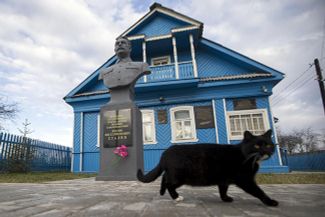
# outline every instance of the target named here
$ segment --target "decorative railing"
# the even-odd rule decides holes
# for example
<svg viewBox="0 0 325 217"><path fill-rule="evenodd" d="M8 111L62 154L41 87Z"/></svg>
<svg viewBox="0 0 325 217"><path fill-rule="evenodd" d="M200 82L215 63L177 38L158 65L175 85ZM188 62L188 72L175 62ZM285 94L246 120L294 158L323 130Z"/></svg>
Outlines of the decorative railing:
<svg viewBox="0 0 325 217"><path fill-rule="evenodd" d="M182 62L178 64L179 70L179 77L182 79L193 78L194 76L193 65L191 61L187 61L189 62Z"/></svg>
<svg viewBox="0 0 325 217"><path fill-rule="evenodd" d="M151 71L151 74L147 76L147 82L159 81L166 80L172 80L176 78L175 71L175 65L173 64L167 64L169 65L155 66L150 67Z"/></svg>
<svg viewBox="0 0 325 217"><path fill-rule="evenodd" d="M170 64L166 65L156 66L152 66L150 67L151 71L151 74L146 76L139 79L137 83L141 83L154 82L163 81L174 80L176 79L176 75L175 64ZM193 65L191 61L186 61L188 62L182 62L178 63L179 75L179 79L184 79L193 78L194 76L193 69Z"/></svg>

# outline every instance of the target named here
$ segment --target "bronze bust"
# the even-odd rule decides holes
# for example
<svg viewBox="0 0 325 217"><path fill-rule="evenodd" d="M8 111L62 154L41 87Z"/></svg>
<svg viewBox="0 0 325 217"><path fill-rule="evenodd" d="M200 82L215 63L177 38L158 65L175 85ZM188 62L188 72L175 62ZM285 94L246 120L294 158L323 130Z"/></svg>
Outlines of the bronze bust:
<svg viewBox="0 0 325 217"><path fill-rule="evenodd" d="M130 57L131 49L131 42L125 37L120 37L116 39L114 51L118 59L116 63L113 65L100 71L99 80L103 79L105 86L108 87L111 95L111 102L119 102L132 101L134 97L134 87L136 82L141 76L151 74L148 64L143 62L133 62Z"/></svg>

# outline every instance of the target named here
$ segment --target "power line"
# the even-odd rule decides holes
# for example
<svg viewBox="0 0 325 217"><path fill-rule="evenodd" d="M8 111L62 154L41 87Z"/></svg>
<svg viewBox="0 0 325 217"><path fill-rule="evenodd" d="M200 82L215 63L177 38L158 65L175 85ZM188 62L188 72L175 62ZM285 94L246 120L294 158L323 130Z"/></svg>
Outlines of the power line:
<svg viewBox="0 0 325 217"><path fill-rule="evenodd" d="M309 80L305 81L305 80L302 82L299 83L301 84L294 89L290 91L284 96L283 97L278 99L274 101L273 106L277 105L279 103L284 100L289 96L292 94L297 90L310 83L311 81L315 81L316 78L314 77L310 78Z"/></svg>
<svg viewBox="0 0 325 217"><path fill-rule="evenodd" d="M280 93L286 90L291 86L298 80L304 76L304 74L305 74L313 67L314 63L313 64L309 64L309 67L304 71L293 81L288 85L286 87L279 91ZM277 95L275 95L274 98L275 99L281 95L279 94Z"/></svg>
<svg viewBox="0 0 325 217"><path fill-rule="evenodd" d="M310 83L310 82L315 80L315 78L312 78L307 81L303 82L297 87L290 92L289 92L284 96L283 97L278 99L273 102L273 106L277 105L278 104L284 100L288 98L286 97L288 97L295 92L300 88L301 88L306 85Z"/></svg>

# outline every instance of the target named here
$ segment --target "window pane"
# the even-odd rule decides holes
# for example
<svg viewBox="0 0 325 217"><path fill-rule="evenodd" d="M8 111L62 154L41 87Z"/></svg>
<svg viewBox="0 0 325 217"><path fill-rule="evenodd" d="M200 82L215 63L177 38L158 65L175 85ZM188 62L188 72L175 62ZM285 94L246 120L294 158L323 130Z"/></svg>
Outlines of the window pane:
<svg viewBox="0 0 325 217"><path fill-rule="evenodd" d="M231 131L235 131L235 122L233 118L230 118L230 125Z"/></svg>
<svg viewBox="0 0 325 217"><path fill-rule="evenodd" d="M181 122L176 122L176 133L175 131L176 135L176 139L180 139L183 138L182 126Z"/></svg>
<svg viewBox="0 0 325 217"><path fill-rule="evenodd" d="M144 124L146 122L152 122L151 118L151 114L149 113L143 113L142 115Z"/></svg>
<svg viewBox="0 0 325 217"><path fill-rule="evenodd" d="M184 138L192 138L192 136L191 127L189 126L185 126L184 129Z"/></svg>
<svg viewBox="0 0 325 217"><path fill-rule="evenodd" d="M153 134L151 124L145 124L144 126L144 130L143 134L144 132L144 137L145 141L149 142L152 141L153 141L153 136L152 138Z"/></svg>
<svg viewBox="0 0 325 217"><path fill-rule="evenodd" d="M176 120L189 119L190 117L189 111L187 110L182 110L180 111L176 111L175 114L175 118Z"/></svg>
<svg viewBox="0 0 325 217"><path fill-rule="evenodd" d="M235 119L236 130L240 130L241 131L240 119Z"/></svg>

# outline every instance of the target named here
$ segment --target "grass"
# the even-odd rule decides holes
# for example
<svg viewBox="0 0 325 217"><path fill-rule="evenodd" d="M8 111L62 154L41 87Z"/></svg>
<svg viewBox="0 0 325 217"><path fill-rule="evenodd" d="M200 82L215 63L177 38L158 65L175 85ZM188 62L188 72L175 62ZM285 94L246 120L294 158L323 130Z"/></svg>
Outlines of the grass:
<svg viewBox="0 0 325 217"><path fill-rule="evenodd" d="M31 172L29 173L14 173L0 174L0 183L40 183L52 181L68 180L85 178L94 177L97 175L95 174L76 174L69 172Z"/></svg>
<svg viewBox="0 0 325 217"><path fill-rule="evenodd" d="M256 181L257 179L257 183L262 184L325 184L325 173L291 173L287 174L257 174Z"/></svg>
<svg viewBox="0 0 325 217"><path fill-rule="evenodd" d="M0 174L0 183L40 183L52 181L67 180L94 177L97 175L95 174L76 174L68 172L33 172L29 173L16 173ZM325 173L292 173L288 174L257 174L257 182L260 184L325 184Z"/></svg>

